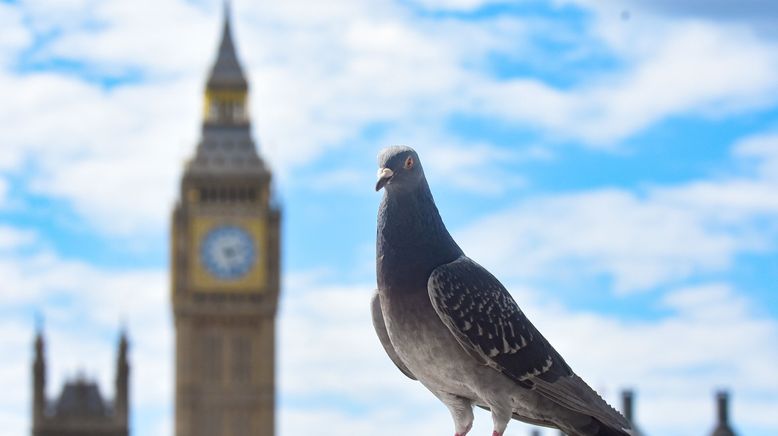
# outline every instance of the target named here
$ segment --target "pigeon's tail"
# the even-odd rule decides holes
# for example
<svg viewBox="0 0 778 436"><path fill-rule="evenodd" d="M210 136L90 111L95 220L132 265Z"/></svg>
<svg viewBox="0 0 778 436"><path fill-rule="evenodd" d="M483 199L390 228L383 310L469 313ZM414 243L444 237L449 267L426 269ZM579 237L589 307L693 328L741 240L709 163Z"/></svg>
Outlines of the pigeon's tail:
<svg viewBox="0 0 778 436"><path fill-rule="evenodd" d="M632 436L632 433L626 430L622 429L615 429L606 425L600 423L600 427L598 431L593 436Z"/></svg>
<svg viewBox="0 0 778 436"><path fill-rule="evenodd" d="M574 427L573 429L563 429L568 436L633 436L632 432L626 429L617 429L605 424L594 418L591 418L587 424Z"/></svg>

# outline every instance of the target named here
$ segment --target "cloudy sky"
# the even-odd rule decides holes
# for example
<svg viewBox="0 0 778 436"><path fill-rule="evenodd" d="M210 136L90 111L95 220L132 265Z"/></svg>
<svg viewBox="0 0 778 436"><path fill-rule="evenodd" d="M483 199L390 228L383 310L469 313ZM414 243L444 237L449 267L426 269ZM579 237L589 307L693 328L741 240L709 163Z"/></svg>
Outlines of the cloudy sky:
<svg viewBox="0 0 778 436"><path fill-rule="evenodd" d="M454 433L446 410L427 391L398 372L383 353L371 327L367 304L374 285L375 155L382 146L407 143L419 151L444 220L467 253L502 279L531 319L577 371L615 405L622 387L636 388L639 427L651 435L704 435L714 427L714 390L732 389L734 426L744 435L764 436L778 433L778 167L778 5L764 1L498 0L358 0L258 2L233 1L236 46L250 77L254 134L261 153L273 166L284 207L284 285L279 318L278 435L440 435ZM124 321L131 335L133 435L172 436L172 338L167 268L169 219L183 163L197 142L206 72L215 54L223 12L218 0L0 0L0 235L0 387L0 435L29 434L32 343L36 313L42 314L48 342L50 396L57 395L64 380L81 372L99 381L105 394L112 395L113 363L119 325ZM490 434L490 417L477 410L474 434ZM528 426L512 423L508 435L528 434Z"/></svg>

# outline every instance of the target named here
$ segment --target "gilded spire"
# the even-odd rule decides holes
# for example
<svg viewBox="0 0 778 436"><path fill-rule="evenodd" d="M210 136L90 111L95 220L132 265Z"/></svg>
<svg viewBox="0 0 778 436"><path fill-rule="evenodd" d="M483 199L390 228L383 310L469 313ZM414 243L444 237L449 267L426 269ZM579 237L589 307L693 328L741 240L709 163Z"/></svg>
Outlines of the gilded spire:
<svg viewBox="0 0 778 436"><path fill-rule="evenodd" d="M211 70L207 84L207 89L236 89L245 90L248 86L239 61L236 52L232 36L231 25L231 18L229 2L225 0L224 7L224 19L221 40L216 59Z"/></svg>

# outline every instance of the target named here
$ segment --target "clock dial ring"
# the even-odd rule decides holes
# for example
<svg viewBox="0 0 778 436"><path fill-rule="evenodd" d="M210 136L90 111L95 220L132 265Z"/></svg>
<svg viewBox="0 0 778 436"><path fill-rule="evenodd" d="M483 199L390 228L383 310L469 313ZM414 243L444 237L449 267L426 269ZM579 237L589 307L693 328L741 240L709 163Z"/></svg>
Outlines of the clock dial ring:
<svg viewBox="0 0 778 436"><path fill-rule="evenodd" d="M215 278L221 280L237 280L249 273L253 267L257 256L257 248L249 232L241 227L234 225L219 225L209 230L204 236L201 243L201 261L206 271Z"/></svg>

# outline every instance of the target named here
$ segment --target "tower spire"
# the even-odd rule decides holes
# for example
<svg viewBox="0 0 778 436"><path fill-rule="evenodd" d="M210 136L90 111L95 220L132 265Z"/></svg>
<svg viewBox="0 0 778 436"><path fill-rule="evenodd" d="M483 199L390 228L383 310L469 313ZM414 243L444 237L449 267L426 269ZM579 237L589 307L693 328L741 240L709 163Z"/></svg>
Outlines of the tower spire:
<svg viewBox="0 0 778 436"><path fill-rule="evenodd" d="M248 84L237 55L232 33L230 4L225 0L222 34L216 58L213 64L207 81L205 93L205 124L218 127L233 126L239 126L248 127L249 122L248 111Z"/></svg>
<svg viewBox="0 0 778 436"><path fill-rule="evenodd" d="M33 426L35 427L41 423L44 415L45 403L46 370L45 349L45 344L43 334L42 320L39 316L36 322L36 331L34 343L34 359L32 371L33 373Z"/></svg>
<svg viewBox="0 0 778 436"><path fill-rule="evenodd" d="M233 40L231 26L231 10L229 1L225 1L222 33L216 59L211 70L207 85L208 90L221 89L227 89L246 90L248 85L238 58Z"/></svg>
<svg viewBox="0 0 778 436"><path fill-rule="evenodd" d="M632 431L635 436L642 436L642 432L637 428L636 420L634 410L634 404L635 394L632 389L626 389L622 391L622 410L623 414L626 419L632 426Z"/></svg>
<svg viewBox="0 0 778 436"><path fill-rule="evenodd" d="M118 350L117 355L115 388L115 412L121 423L125 425L128 421L129 409L129 373L130 369L128 359L128 349L129 345L127 335L126 325L123 325L120 333Z"/></svg>
<svg viewBox="0 0 778 436"><path fill-rule="evenodd" d="M204 105L202 131L202 137L197 147L196 155L187 168L187 174L221 172L226 171L236 173L258 172L266 175L267 171L257 152L256 146L251 136L251 127L248 91L248 84L237 55L232 33L231 8L229 2L224 2L222 33L216 58L210 69L204 94ZM222 198L214 192L202 191L203 198Z"/></svg>
<svg viewBox="0 0 778 436"><path fill-rule="evenodd" d="M726 390L721 390L716 392L717 414L717 424L711 436L735 436L735 433L729 423L729 394Z"/></svg>

